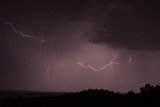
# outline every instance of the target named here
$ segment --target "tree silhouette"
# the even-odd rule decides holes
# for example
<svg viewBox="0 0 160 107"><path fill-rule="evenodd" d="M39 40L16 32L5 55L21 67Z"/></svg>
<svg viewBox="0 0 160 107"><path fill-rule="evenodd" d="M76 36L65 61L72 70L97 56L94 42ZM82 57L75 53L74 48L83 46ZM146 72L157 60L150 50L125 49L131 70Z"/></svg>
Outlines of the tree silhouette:
<svg viewBox="0 0 160 107"><path fill-rule="evenodd" d="M48 96L40 97L40 93L39 92L39 97L33 98L15 98L17 97L10 99L0 99L0 106L2 105L9 107L15 106L32 107L36 107L34 106L41 107L43 104L44 106L49 105L46 107L60 106L79 107L87 106L96 107L120 107L135 107L139 106L144 107L160 107L159 98L160 100L160 87L159 85L153 86L149 84L144 85L146 86L140 88L140 93L136 93L132 91L128 91L127 93L123 93L115 92L107 90L101 89L90 89L78 92L72 93L67 93L62 95L56 96L52 96L51 94ZM19 95L20 94L24 95L27 94L22 92L20 93L16 92L15 95ZM37 94L33 92L30 93L30 95L35 94ZM10 94L13 95L13 93ZM1 97L1 93L0 95Z"/></svg>

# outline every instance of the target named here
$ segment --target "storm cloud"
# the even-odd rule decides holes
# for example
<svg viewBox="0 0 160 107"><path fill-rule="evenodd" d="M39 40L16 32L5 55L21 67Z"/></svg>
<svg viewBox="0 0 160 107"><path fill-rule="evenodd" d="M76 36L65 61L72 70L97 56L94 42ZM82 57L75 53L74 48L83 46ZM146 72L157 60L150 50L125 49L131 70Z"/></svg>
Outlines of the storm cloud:
<svg viewBox="0 0 160 107"><path fill-rule="evenodd" d="M1 1L0 4L0 89L13 89L34 90L49 91L51 90L46 70L49 66L50 70L50 79L53 86L53 91L75 91L90 88L101 88L122 91L136 89L146 83L160 83L159 76L159 66L160 52L159 54L160 46L159 28L160 22L160 8L157 2L142 1L134 0L126 1L128 0L34 0L16 0L12 1L8 0ZM113 72L108 68L101 72L95 72L92 70L83 68L76 63L79 61L85 65L90 65L97 69L102 67L109 63L116 53L118 58L114 61L125 64L128 60L129 55L133 55L133 60L127 67L113 66ZM12 24L20 33L15 33L10 26L5 24L6 22ZM22 34L29 35L33 38L20 35Z"/></svg>
<svg viewBox="0 0 160 107"><path fill-rule="evenodd" d="M92 42L101 44L105 44L115 48L123 48L135 50L160 50L160 27L159 29L160 21L160 11L159 3L154 1L155 2L143 1L139 1L135 0L137 1L127 2L123 1L118 4L117 8L116 5L118 3L116 2L112 2L113 7L112 10L106 15L103 14L102 16L100 15L103 19L99 24L99 28L96 32L96 36L94 36L91 40ZM105 10L102 11L105 12Z"/></svg>

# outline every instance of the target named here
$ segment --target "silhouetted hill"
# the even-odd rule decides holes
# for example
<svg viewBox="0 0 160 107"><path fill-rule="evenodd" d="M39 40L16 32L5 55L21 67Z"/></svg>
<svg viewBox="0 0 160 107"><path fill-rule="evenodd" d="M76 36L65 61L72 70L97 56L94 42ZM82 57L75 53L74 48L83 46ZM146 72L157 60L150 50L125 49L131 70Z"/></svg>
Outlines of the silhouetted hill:
<svg viewBox="0 0 160 107"><path fill-rule="evenodd" d="M75 93L53 93L47 92L49 93L33 92L25 92L9 91L6 98L0 100L0 107L26 107L58 107L62 106L73 107L117 107L159 107L160 105L160 87L159 85L155 86L151 86L150 84L146 84L144 87L140 88L140 93L135 93L132 91L127 92L129 93L116 93L112 91L106 90L101 89L101 90L94 89L90 89ZM9 95L17 96L19 97L13 97ZM22 97L20 96L21 94L22 96Z"/></svg>
<svg viewBox="0 0 160 107"><path fill-rule="evenodd" d="M65 94L64 92L42 92L30 91L16 90L0 90L0 99L11 98L27 98L42 97L57 96L61 96Z"/></svg>

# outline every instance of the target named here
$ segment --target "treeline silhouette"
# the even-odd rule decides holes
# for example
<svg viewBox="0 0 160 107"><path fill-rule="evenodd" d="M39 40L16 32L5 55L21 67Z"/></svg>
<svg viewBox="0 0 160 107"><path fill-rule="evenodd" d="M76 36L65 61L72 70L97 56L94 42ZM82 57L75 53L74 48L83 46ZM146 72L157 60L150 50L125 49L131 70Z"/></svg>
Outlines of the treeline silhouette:
<svg viewBox="0 0 160 107"><path fill-rule="evenodd" d="M51 94L47 96L43 97L42 96L38 97L30 97L24 98L19 97L17 98L9 98L1 99L0 102L0 107L15 107L13 106L20 107L57 107L61 106L78 107L87 107L85 106L92 107L160 107L160 87L159 85L153 86L149 84L144 85L146 86L140 88L140 92L138 93L136 93L132 91L126 92L128 93L123 93L115 92L107 90L101 89L100 90L96 89L90 89L79 92L73 93L67 93L59 95L57 94L56 96Z"/></svg>

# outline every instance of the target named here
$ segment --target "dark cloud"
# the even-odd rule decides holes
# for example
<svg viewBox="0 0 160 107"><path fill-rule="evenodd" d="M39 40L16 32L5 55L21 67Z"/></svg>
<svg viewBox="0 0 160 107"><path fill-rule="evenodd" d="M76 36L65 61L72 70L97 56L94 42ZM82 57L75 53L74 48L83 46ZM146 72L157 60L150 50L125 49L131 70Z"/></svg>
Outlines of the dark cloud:
<svg viewBox="0 0 160 107"><path fill-rule="evenodd" d="M8 0L1 1L0 2L0 78L0 89L5 89L11 86L15 87L15 89L31 89L38 90L42 89L47 90L49 89L49 84L46 69L48 66L52 68L51 74L53 74L52 82L55 90L62 91L80 90L86 88L108 88L110 87L119 90L123 83L125 88L131 88L131 86L137 87L137 77L145 82L155 78L159 81L158 75L159 75L159 54L148 53L145 55L147 51L135 51L138 53L134 55L133 61L129 67L123 68L114 66L115 72L107 72L110 70L106 68L106 81L110 80L107 87L103 86L105 80L102 79L103 73L95 72L88 69L84 69L76 65L77 61L80 60L84 61L84 64L95 66L95 68L99 68L107 64L117 51L123 56L118 55L117 60L119 62L125 62L130 54L134 50L160 50L160 39L159 35L160 33L159 29L160 21L159 7L157 3L145 1L125 0L65 0L16 0L12 1ZM29 38L18 35L12 31L11 27L4 24L6 22L10 22L18 31L22 31L25 34L33 36L35 38ZM42 36L45 41L50 41L52 42L42 43L41 38ZM150 72L152 67L156 72L155 73ZM109 77L114 74L114 78L113 80ZM129 81L135 81L135 85ZM131 48L131 51L127 50ZM140 56L139 52L142 52Z"/></svg>
<svg viewBox="0 0 160 107"><path fill-rule="evenodd" d="M116 8L117 3L112 3L112 4L114 8L106 15L102 15L102 14L98 17L102 17L103 20L98 22L100 22L99 25L100 26L96 32L96 36L91 40L95 43L105 44L111 46L115 48L124 48L138 50L160 50L160 26L159 28L160 22L160 10L159 3L157 2L142 1L126 2L122 1L124 2L119 3L117 8ZM103 12L106 10L102 10ZM106 20L103 19L105 18Z"/></svg>

